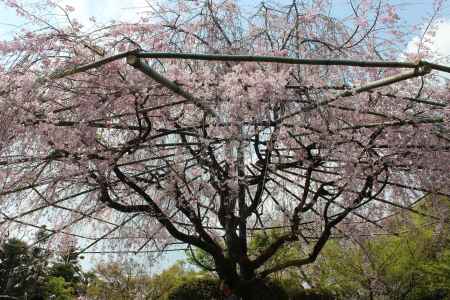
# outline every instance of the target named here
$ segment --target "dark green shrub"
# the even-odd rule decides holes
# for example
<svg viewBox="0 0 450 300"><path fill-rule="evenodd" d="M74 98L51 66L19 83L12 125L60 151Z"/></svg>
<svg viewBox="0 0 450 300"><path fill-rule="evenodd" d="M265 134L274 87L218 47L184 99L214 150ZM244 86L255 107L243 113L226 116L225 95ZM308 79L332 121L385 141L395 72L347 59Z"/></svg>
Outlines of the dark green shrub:
<svg viewBox="0 0 450 300"><path fill-rule="evenodd" d="M252 285L245 288L246 293L247 291L246 299L257 300L289 300L289 297L285 290L279 282L269 281L264 281L262 280L257 282Z"/></svg>
<svg viewBox="0 0 450 300"><path fill-rule="evenodd" d="M277 282L271 281L265 284L268 288L268 293L259 299L265 299L270 300L268 299L279 300L288 300L289 298L288 294L285 290L282 285Z"/></svg>
<svg viewBox="0 0 450 300"><path fill-rule="evenodd" d="M199 278L197 279L192 279L180 285L171 292L168 297L169 300L189 300L193 299L198 300L220 300L224 299L220 288L220 283L218 280L209 278ZM266 300L290 300L289 296L280 284L276 282L268 282L262 281L247 289L247 290L251 299Z"/></svg>
<svg viewBox="0 0 450 300"><path fill-rule="evenodd" d="M219 281L214 279L208 278L201 278L197 279L193 279L181 284L181 285L174 289L168 297L169 300L187 300L191 299L202 300L223 299L221 293L219 286Z"/></svg>
<svg viewBox="0 0 450 300"><path fill-rule="evenodd" d="M332 295L321 291L318 291L311 289L307 290L299 290L294 293L290 295L289 299L292 300L333 300L337 299Z"/></svg>

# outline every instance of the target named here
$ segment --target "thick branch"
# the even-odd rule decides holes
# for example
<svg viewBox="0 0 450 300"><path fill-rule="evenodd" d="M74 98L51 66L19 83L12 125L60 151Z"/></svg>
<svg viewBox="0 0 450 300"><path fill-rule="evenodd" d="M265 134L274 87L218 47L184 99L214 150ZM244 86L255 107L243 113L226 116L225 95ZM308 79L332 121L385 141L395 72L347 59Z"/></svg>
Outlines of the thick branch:
<svg viewBox="0 0 450 300"><path fill-rule="evenodd" d="M179 240L198 247L204 250L213 255L221 255L217 252L217 248L213 245L205 242L194 236L182 233L175 227L168 217L158 206L153 200L145 191L132 181L123 174L118 167L114 167L114 171L119 180L131 188L136 192L147 202L149 207L156 218L168 231L173 237Z"/></svg>
<svg viewBox="0 0 450 300"><path fill-rule="evenodd" d="M157 72L152 68L142 59L135 55L128 55L127 58L127 63L140 71L150 77L157 82L161 84L176 94L179 95L188 100L201 109L206 112L216 117L218 116L214 111L200 100L195 97L191 94L183 89L178 85L174 82L166 78Z"/></svg>

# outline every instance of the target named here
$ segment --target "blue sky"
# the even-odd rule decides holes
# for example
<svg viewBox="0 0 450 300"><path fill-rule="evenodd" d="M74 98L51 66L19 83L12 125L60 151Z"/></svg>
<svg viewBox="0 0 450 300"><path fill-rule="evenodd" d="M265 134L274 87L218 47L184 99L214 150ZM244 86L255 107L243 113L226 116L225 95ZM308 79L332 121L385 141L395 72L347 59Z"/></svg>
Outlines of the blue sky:
<svg viewBox="0 0 450 300"><path fill-rule="evenodd" d="M131 21L136 20L135 16L137 12L145 10L147 3L156 0L60 0L61 5L72 5L75 9L74 14L81 23L85 24L89 24L89 18L94 15L98 21L102 23L106 23L113 19L120 20ZM391 1L385 0L383 1L397 6L399 15L401 20L409 24L423 24L432 11L432 0L399 0ZM5 8L0 2L0 40L13 38L13 34L22 28L29 26L21 19L16 17L14 10ZM444 56L450 55L450 0L444 4L444 8L441 14L444 16L442 25L439 28L436 35L433 39L434 44L433 48L437 50ZM183 252L172 252L157 266L155 266L156 270L163 268L176 260L184 257ZM348 0L333 0L333 5L334 13L338 15L343 15L350 12L342 7L348 7ZM241 0L241 4L251 7L255 3L260 1ZM87 256L86 262L86 266L90 266L91 256ZM410 50L413 50L413 45L414 37L411 37ZM141 260L142 255L136 255L136 259ZM288 0L278 1L282 3L290 2ZM28 0L24 2L32 2Z"/></svg>
<svg viewBox="0 0 450 300"><path fill-rule="evenodd" d="M89 19L92 15L101 23L106 23L113 19L118 20L133 21L137 20L136 14L147 9L149 3L153 3L157 0L60 0L59 2L62 6L69 5L75 8L74 16L83 24L90 24ZM385 3L394 4L398 9L398 14L403 22L410 24L424 24L432 11L433 0L380 0ZM16 17L14 10L6 8L0 2L0 40L9 39L13 36L13 33L28 25L22 20ZM444 56L450 54L450 0L445 0L443 7L442 14L444 22L433 39L435 46L435 50L439 50ZM349 5L349 0L330 0L333 7L333 14L338 15L345 15L350 14ZM249 7L251 7L260 1L241 0L237 0L240 4ZM20 2L30 3L34 3L45 0L23 0ZM291 0L278 0L279 3L289 3ZM351 0L355 3L359 2L356 0Z"/></svg>
<svg viewBox="0 0 450 300"><path fill-rule="evenodd" d="M156 2L153 0L61 0L59 2L62 6L67 5L72 5L75 9L75 16L83 23L88 23L89 16L95 16L97 20L105 22L113 19L126 20L133 20L136 12L145 11L148 3ZM381 0L385 3L389 3L398 6L400 17L410 23L415 21L419 22L431 12L433 0ZM10 9L6 9L0 4L0 32L4 37L4 34L9 34L23 24L15 15L14 11ZM349 0L331 0L334 9L337 14L348 11L349 5ZM448 0L444 7L443 14L450 18L450 4ZM237 0L243 5L251 7L255 1L245 0ZM38 0L25 0L20 2L31 3L40 2ZM289 0L278 0L279 3L289 3ZM358 0L351 0L356 4Z"/></svg>

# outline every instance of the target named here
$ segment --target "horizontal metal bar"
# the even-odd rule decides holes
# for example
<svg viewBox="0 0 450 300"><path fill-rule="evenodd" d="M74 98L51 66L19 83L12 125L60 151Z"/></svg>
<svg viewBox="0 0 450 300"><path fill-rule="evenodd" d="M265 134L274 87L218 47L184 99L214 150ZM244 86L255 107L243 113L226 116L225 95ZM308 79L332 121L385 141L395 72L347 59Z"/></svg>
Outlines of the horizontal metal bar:
<svg viewBox="0 0 450 300"><path fill-rule="evenodd" d="M367 67L405 68L409 68L428 67L435 70L450 73L450 67L424 61L417 62L419 63L391 61L365 61L342 59L302 59L278 56L237 55L206 54L186 53L164 52L155 52L141 51L137 49L120 53L83 65L65 69L65 70L53 72L48 79L59 79L71 75L97 68L110 62L132 55L142 58L160 58L183 59L214 61L256 62L265 62L289 64L304 65L344 66Z"/></svg>
<svg viewBox="0 0 450 300"><path fill-rule="evenodd" d="M161 58L184 59L215 61L225 61L248 62L267 62L288 64L309 65L322 65L326 66L337 65L345 66L368 67L378 67L401 68L418 68L418 63L390 61L364 61L340 59L302 59L278 56L266 56L244 55L231 55L209 54L182 53L168 52L151 52L139 51L135 55L142 58Z"/></svg>

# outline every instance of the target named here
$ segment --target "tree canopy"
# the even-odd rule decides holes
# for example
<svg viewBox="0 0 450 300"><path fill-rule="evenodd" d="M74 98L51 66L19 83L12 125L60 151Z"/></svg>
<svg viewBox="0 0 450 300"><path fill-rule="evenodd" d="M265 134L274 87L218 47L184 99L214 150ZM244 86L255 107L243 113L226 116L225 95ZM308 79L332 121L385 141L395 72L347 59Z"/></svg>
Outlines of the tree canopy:
<svg viewBox="0 0 450 300"><path fill-rule="evenodd" d="M28 299L37 300L44 299L69 300L86 293L85 289L89 280L89 273L81 273L78 256L74 256L69 260L66 258L69 256L64 253L51 253L42 248L41 245L32 246L28 243L15 238L4 239L0 245L0 298L5 299Z"/></svg>
<svg viewBox="0 0 450 300"><path fill-rule="evenodd" d="M413 211L412 203L423 194L450 195L450 139L449 80L441 75L450 71L446 61L432 52L425 38L436 29L433 22L440 13L441 3L437 1L416 53L404 52L411 31L403 27L394 6L378 1L363 1L356 5L350 1L348 16L333 16L329 1L292 1L284 6L263 2L250 12L232 0L209 1L166 1L150 4L135 22L102 24L92 20L88 27L71 18L71 7L60 7L56 0L25 7L16 1L4 1L34 25L11 40L0 43L2 66L0 70L0 206L2 232L13 231L19 227L40 228L40 224L48 224L49 239L67 247L72 239L80 239L81 252L110 250L138 252L150 249L164 249L175 242L202 249L212 257L216 273L236 293L250 299L258 281L273 273L314 262L328 240L337 234L359 234L383 227L383 220L398 208ZM249 253L249 241L253 233L279 227L282 233L258 254ZM301 250L298 256L266 268L266 263L282 248L293 244Z"/></svg>
<svg viewBox="0 0 450 300"><path fill-rule="evenodd" d="M356 239L344 239L331 241L326 245L319 263L309 269L309 274L315 285L324 290L330 291L340 299L354 298L363 299L445 299L450 296L449 282L450 278L449 265L449 253L450 245L448 237L449 229L448 222L441 223L431 218L414 214L408 214L404 216L393 216L387 226L393 234L382 234L363 237ZM434 208L427 202L422 202L417 209L423 212L433 212ZM440 209L448 209L449 205L448 199L440 198Z"/></svg>

